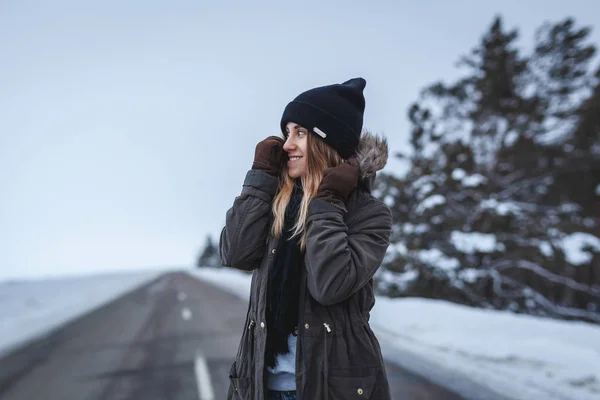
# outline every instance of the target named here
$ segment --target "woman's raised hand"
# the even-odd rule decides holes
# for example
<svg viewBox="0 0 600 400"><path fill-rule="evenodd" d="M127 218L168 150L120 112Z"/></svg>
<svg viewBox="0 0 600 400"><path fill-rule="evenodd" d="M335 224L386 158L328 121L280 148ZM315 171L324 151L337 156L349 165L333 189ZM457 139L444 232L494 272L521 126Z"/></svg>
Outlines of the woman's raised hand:
<svg viewBox="0 0 600 400"><path fill-rule="evenodd" d="M334 203L345 203L352 191L357 187L360 171L359 164L355 157L335 167L327 168L324 171L324 175L319 187L318 192L316 197Z"/></svg>
<svg viewBox="0 0 600 400"><path fill-rule="evenodd" d="M277 176L281 170L285 161L286 155L283 149L284 140L282 138L275 136L270 136L258 143L255 149L255 154L254 161L252 165L252 169L260 170L274 176Z"/></svg>

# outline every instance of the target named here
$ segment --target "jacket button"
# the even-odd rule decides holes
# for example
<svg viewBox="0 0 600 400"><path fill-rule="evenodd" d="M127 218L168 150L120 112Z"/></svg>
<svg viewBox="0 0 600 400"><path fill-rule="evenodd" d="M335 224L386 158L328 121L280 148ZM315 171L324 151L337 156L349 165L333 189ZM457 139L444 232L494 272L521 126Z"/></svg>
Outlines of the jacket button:
<svg viewBox="0 0 600 400"><path fill-rule="evenodd" d="M304 329L309 329L309 324L307 323L305 323L304 327L306 328Z"/></svg>
<svg viewBox="0 0 600 400"><path fill-rule="evenodd" d="M272 249L271 253L274 254L276 253L276 249Z"/></svg>
<svg viewBox="0 0 600 400"><path fill-rule="evenodd" d="M364 392L362 388L358 388L357 393L360 395L362 395Z"/></svg>
<svg viewBox="0 0 600 400"><path fill-rule="evenodd" d="M263 322L260 323L261 328L265 329L264 328L265 326L265 323Z"/></svg>

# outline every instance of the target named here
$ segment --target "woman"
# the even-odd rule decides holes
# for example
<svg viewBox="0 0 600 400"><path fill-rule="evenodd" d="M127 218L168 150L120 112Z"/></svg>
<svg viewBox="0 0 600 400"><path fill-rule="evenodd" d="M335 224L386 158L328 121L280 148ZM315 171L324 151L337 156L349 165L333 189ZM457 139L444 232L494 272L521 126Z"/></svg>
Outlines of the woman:
<svg viewBox="0 0 600 400"><path fill-rule="evenodd" d="M385 139L361 133L365 103L363 92L366 82L360 77L342 83L311 89L297 96L284 110L281 127L284 139L272 136L257 144L252 169L247 173L241 194L227 212L226 223L220 238L220 256L223 265L253 272L250 299L245 325L235 362L231 367L228 399L256 400L391 399L379 343L368 325L370 311L374 304L373 276L383 259L389 243L392 221L390 208L369 194L376 174L387 163L388 149Z"/></svg>

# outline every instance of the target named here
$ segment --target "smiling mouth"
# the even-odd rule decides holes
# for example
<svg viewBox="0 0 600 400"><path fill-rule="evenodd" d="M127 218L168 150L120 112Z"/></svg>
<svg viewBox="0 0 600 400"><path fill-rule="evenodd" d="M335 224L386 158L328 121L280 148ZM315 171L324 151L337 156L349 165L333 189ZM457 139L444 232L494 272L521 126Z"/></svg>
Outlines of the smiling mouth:
<svg viewBox="0 0 600 400"><path fill-rule="evenodd" d="M304 157L289 157L289 161L296 161L301 159L302 158Z"/></svg>

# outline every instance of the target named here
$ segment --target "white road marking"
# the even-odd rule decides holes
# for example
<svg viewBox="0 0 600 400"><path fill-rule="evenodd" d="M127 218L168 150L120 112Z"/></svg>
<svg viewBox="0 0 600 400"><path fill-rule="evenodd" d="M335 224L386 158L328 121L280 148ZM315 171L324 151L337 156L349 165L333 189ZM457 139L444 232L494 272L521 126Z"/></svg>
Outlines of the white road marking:
<svg viewBox="0 0 600 400"><path fill-rule="evenodd" d="M184 301L187 297L186 293L182 292L179 292L178 295L178 299L180 302Z"/></svg>
<svg viewBox="0 0 600 400"><path fill-rule="evenodd" d="M199 396L199 400L214 400L214 393L213 388L211 382L210 374L207 365L206 360L200 352L197 352L194 366Z"/></svg>
<svg viewBox="0 0 600 400"><path fill-rule="evenodd" d="M187 321L187 320L191 319L192 315L192 313L189 308L183 308L181 312L182 318Z"/></svg>

